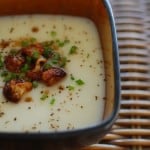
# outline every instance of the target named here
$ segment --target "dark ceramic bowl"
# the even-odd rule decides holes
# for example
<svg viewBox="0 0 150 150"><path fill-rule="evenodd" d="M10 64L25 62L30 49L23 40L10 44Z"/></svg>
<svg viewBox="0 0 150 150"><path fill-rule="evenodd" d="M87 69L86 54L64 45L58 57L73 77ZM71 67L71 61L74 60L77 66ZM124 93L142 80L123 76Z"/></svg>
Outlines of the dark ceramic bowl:
<svg viewBox="0 0 150 150"><path fill-rule="evenodd" d="M9 141L13 141L13 143L20 141L20 142L24 141L29 142L29 141L38 145L38 143L43 143L47 144L49 148L57 149L61 149L65 147L80 147L89 145L95 143L101 139L110 129L116 118L119 108L120 88L119 65L117 44L115 26L112 11L110 4L108 0L12 0L0 0L0 15L2 16L6 15L37 14L60 14L87 17L94 21L98 30L100 37L100 41L101 41L104 60L106 81L106 97L104 117L102 122L96 126L88 128L78 130L53 133L0 133L1 142Z"/></svg>

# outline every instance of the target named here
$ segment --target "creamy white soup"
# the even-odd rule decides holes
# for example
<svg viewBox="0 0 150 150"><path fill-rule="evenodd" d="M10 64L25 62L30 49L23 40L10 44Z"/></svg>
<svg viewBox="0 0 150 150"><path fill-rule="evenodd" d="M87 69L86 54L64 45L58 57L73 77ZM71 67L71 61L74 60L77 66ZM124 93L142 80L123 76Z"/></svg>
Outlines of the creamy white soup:
<svg viewBox="0 0 150 150"><path fill-rule="evenodd" d="M54 132L84 128L96 125L100 123L103 117L105 98L105 84L104 65L99 37L96 27L92 21L86 18L57 15L26 15L22 16L0 17L0 67L4 69L0 69L0 131L9 132ZM33 44L42 43L39 47L47 42L52 43L52 48L57 55L55 56L62 56L64 65L63 64L61 70L65 72L65 74L61 80L52 85L48 84L50 80L45 80L45 82L41 82L41 80L35 81L28 80L31 82L31 88L16 101L11 100L10 93L6 90L4 96L4 86L13 79L12 74L21 74L20 70L26 73L28 68L31 67L23 64L21 69L15 73L9 73L5 70L12 68L14 64L8 63L11 59L3 60L12 52L22 50L22 47L29 48ZM55 67L58 62L58 58L51 61ZM35 53L33 57L37 57L37 53ZM14 57L19 54L13 53ZM48 61L49 60L45 60L44 63ZM27 60L28 56L24 59ZM51 57L47 58L51 60Z"/></svg>

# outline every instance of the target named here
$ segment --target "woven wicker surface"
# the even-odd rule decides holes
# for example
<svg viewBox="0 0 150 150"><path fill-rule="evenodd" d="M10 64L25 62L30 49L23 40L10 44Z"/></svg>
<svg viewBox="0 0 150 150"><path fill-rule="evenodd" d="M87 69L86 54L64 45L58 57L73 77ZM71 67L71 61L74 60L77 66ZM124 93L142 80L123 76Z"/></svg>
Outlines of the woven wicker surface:
<svg viewBox="0 0 150 150"><path fill-rule="evenodd" d="M121 107L118 118L115 123L110 132L103 139L99 144L93 145L90 147L84 148L84 150L150 150L150 0L109 0L111 1L116 23L119 45L120 62L121 78L121 84L122 88L121 95ZM0 145L0 149L4 146Z"/></svg>
<svg viewBox="0 0 150 150"><path fill-rule="evenodd" d="M102 141L98 144L85 149L86 150L146 150L150 150L150 0L111 0L111 2L115 18L117 30L119 45L120 62L121 78L121 84L122 88L121 95L121 107L118 118L110 133L106 135Z"/></svg>

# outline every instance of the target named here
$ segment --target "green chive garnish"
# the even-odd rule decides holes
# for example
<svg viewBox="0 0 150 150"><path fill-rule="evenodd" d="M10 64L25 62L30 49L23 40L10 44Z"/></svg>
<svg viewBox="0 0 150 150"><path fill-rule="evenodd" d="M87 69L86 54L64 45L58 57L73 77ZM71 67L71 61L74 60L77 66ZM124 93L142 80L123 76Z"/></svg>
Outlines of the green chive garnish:
<svg viewBox="0 0 150 150"><path fill-rule="evenodd" d="M2 55L0 53L0 69L3 68L4 64L4 62L2 58Z"/></svg>
<svg viewBox="0 0 150 150"><path fill-rule="evenodd" d="M38 82L37 81L33 81L32 84L33 88L37 88L38 86Z"/></svg>
<svg viewBox="0 0 150 150"><path fill-rule="evenodd" d="M30 68L28 64L24 64L24 65L21 69L22 72L27 72L29 69Z"/></svg>
<svg viewBox="0 0 150 150"><path fill-rule="evenodd" d="M38 51L34 51L32 55L32 59L37 60L38 59L40 55Z"/></svg>
<svg viewBox="0 0 150 150"><path fill-rule="evenodd" d="M56 31L51 31L51 33L50 33L52 37L55 37L57 35Z"/></svg>
<svg viewBox="0 0 150 150"><path fill-rule="evenodd" d="M43 93L43 94L40 99L43 101L47 99L48 98L48 94L47 93Z"/></svg>
<svg viewBox="0 0 150 150"><path fill-rule="evenodd" d="M69 54L76 54L77 52L77 46L72 46L69 51Z"/></svg>
<svg viewBox="0 0 150 150"><path fill-rule="evenodd" d="M75 89L75 87L71 85L70 85L66 87L69 89L67 90L71 91Z"/></svg>
<svg viewBox="0 0 150 150"><path fill-rule="evenodd" d="M71 77L71 80L75 80L75 78L71 73L70 79Z"/></svg>
<svg viewBox="0 0 150 150"><path fill-rule="evenodd" d="M83 80L79 79L77 81L76 79L76 83L79 85L81 85L85 84Z"/></svg>
<svg viewBox="0 0 150 150"><path fill-rule="evenodd" d="M54 104L56 101L55 97L54 99L53 97L50 101L50 104L53 105L54 105Z"/></svg>

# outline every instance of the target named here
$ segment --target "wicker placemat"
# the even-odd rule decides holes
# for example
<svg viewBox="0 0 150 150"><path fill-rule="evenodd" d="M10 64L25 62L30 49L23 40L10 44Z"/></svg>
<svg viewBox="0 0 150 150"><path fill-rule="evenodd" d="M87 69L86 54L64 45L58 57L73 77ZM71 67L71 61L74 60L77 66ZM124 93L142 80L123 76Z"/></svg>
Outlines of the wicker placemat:
<svg viewBox="0 0 150 150"><path fill-rule="evenodd" d="M91 147L86 148L86 150L129 150L127 149L136 150L150 150L150 0L111 0L113 10L115 18L117 30L119 45L120 62L121 76L121 84L122 88L121 95L121 107L118 119L117 120L110 133L106 135L102 141L100 141L100 144L94 145Z"/></svg>

